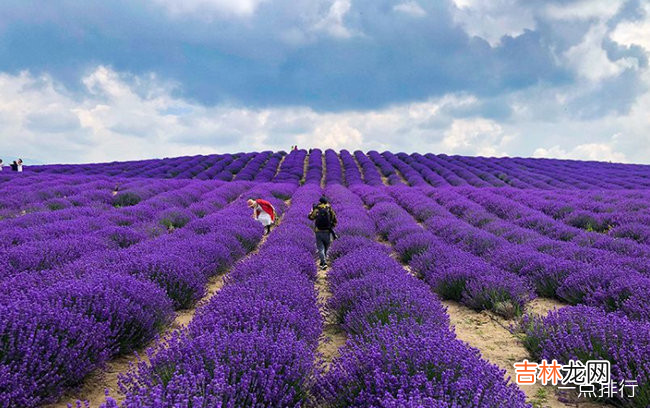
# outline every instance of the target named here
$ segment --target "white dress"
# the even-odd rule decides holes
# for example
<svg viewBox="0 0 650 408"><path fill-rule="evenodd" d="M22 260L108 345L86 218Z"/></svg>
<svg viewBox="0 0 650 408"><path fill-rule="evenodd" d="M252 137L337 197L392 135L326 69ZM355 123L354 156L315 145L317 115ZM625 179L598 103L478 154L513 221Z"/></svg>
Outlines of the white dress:
<svg viewBox="0 0 650 408"><path fill-rule="evenodd" d="M266 213L258 204L256 204L255 209L256 212L259 211L259 215L257 216L257 220L263 224L264 226L268 226L273 224L270 214Z"/></svg>
<svg viewBox="0 0 650 408"><path fill-rule="evenodd" d="M19 172L23 172L23 165L21 164L20 163L17 167L17 171Z"/></svg>

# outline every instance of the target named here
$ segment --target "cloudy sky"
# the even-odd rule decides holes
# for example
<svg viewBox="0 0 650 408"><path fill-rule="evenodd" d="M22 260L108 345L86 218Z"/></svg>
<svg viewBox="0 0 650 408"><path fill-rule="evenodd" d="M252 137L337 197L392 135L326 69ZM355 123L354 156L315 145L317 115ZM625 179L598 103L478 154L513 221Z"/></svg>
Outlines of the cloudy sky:
<svg viewBox="0 0 650 408"><path fill-rule="evenodd" d="M6 161L20 156L33 163L106 161L223 152L287 149L291 146L480 155L553 157L650 163L650 0L111 0L3 0L0 6L0 157Z"/></svg>

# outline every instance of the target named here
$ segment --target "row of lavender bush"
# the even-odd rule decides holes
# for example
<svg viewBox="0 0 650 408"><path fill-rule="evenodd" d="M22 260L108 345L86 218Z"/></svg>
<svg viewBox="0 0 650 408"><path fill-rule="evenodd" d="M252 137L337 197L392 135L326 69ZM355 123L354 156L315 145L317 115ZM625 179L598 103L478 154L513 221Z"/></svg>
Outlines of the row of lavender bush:
<svg viewBox="0 0 650 408"><path fill-rule="evenodd" d="M627 280L613 281L591 275L592 281L583 280L575 292L589 286L607 288L590 294L591 303L601 307L571 306L550 313L547 317L525 316L519 327L524 336L524 342L534 360L555 359L563 363L573 360L608 360L612 365L612 379L619 385L623 380L636 381L638 387L634 398L615 397L606 401L625 406L646 407L650 398L650 334L644 298L646 283L628 271ZM501 279L491 279L494 268L458 256L458 247L469 249L476 245L481 249L485 244L480 233L459 235L466 241L457 241L458 230L438 226L450 224L445 218L435 217L445 209L428 203L421 192L411 189L390 189L390 194L360 186L356 191L372 206L371 215L377 209L379 231L392 231L385 235L405 261L410 257L412 269L421 275L437 293L444 297L461 301L475 308L491 308L495 311L502 312L503 305L494 309L495 301L512 303L515 291L504 297L503 287L512 279L501 275ZM550 276L540 275L536 269L554 267L553 258L549 257L537 262L525 263L535 259L514 250L515 245L486 257L493 260L502 259L504 265L518 258L526 265L520 272L523 278L530 279L539 287L550 280ZM440 237L451 237L449 243L440 245L430 236L423 235L420 227L406 217L393 202L394 197L424 221L426 225L437 225ZM619 309L630 317L642 320L636 322L621 314L607 312L613 309ZM578 286L578 282L567 278L564 290L569 291L572 284ZM475 210L473 220L482 220L481 213ZM582 269L595 267L584 262ZM455 200L455 210L459 209L459 202ZM525 283L516 286L526 287Z"/></svg>
<svg viewBox="0 0 650 408"><path fill-rule="evenodd" d="M536 195L520 194L519 190L504 191L504 195L510 199L542 212L547 215L568 225L592 232L604 233L615 238L628 238L646 245L650 244L650 197L645 190L628 190L588 192L579 196L565 191L546 191Z"/></svg>
<svg viewBox="0 0 650 408"><path fill-rule="evenodd" d="M361 186L353 190L372 208L370 212L377 225L379 235L394 246L402 261L410 265L413 271L424 279L436 293L444 299L459 301L476 310L490 310L508 317L520 315L526 302L535 297L528 282L515 274L489 264L483 259L441 239L434 234L422 228L410 214L396 202L390 194L394 188L388 189ZM405 187L403 193L416 192ZM427 208L422 202L422 210Z"/></svg>
<svg viewBox="0 0 650 408"><path fill-rule="evenodd" d="M645 291L648 286L645 279L628 270L625 278L615 282L589 273L586 279L581 271L595 269L594 264L582 263L574 272L578 277L569 275L561 285L559 291L565 300L574 300L566 293L589 292L579 300L601 307L576 306L566 307L557 312L551 312L547 317L525 316L520 328L524 335L524 343L535 360L556 359L563 363L573 360L608 360L612 365L613 380L618 384L625 380L637 381L636 398L623 398L619 396L607 401L626 406L645 407L650 400L650 340ZM426 225L435 225L434 229L455 244L468 249L485 247L485 239L489 242L491 238L481 237L481 230L459 235L459 228L449 229L451 220L435 215L443 213L444 208L431 205L418 191L411 189L391 189L391 193L407 208L422 218ZM440 253L452 254L455 249L429 244L417 245L422 242L421 237L415 239L418 229L403 218L392 216L396 224L402 226L410 237L400 243L398 237L396 248L401 254L415 247L420 253L414 257L413 269L424 275L425 280L431 282L431 275L444 273L445 264L440 262ZM495 251L491 250L483 252L486 258L505 265L518 260L524 267L519 271L524 278L531 279L539 289L558 281L545 274L540 274L540 269L552 270L557 264L551 256L534 262L534 254L524 255L515 245ZM452 298L447 292L453 286L455 279L444 275L443 282L433 286L438 293L445 297ZM480 275L481 285L491 297L503 283ZM472 307L476 302L476 293L465 286L465 294L460 298ZM383 205L390 201L385 194L374 193L373 199ZM474 221L485 220L485 215L471 206ZM460 259L456 259L448 265L456 269L468 264ZM490 270L475 264L469 264L482 274ZM461 202L454 201L453 209L459 212ZM619 313L609 313L608 310L619 310L627 315ZM385 225L390 222L385 218L380 224ZM463 240L459 241L454 238L460 236ZM642 322L633 321L627 316Z"/></svg>
<svg viewBox="0 0 650 408"><path fill-rule="evenodd" d="M244 197L227 204L245 191L254 196L290 195L294 187L276 184L250 186L232 182L197 197L210 198L213 210L199 217L173 206L181 200L188 206L193 200L187 198L188 190L176 197L165 193L129 208L136 210L130 215L148 218L158 210L167 216L158 222L170 221L169 231L150 240L124 225L117 235L125 248L88 245L97 242L91 230L63 238L27 242L8 249L3 256L8 264L7 274L0 284L0 338L4 339L0 356L0 406L12 407L17 406L31 407L55 400L66 388L75 386L90 372L101 365L111 356L128 352L146 344L173 318L173 310L189 307L203 296L208 277L223 271L257 245L262 236L262 227L249 216ZM55 229L65 223L76 223L74 219L44 224ZM97 220L98 226L113 218L107 217ZM282 212L282 201L275 200L276 207ZM205 186L195 186L199 192L205 190ZM98 230L99 237L105 235L103 228ZM219 210L215 203L221 203L225 206ZM23 221L21 217L9 220L15 222ZM117 210L110 205L109 213Z"/></svg>
<svg viewBox="0 0 650 408"><path fill-rule="evenodd" d="M647 189L650 185L650 170L648 166L562 160L537 159L468 157L413 153L413 154L370 151L366 154L356 150L353 155L345 149L339 152L329 149L324 153L326 161L330 161L329 169L319 177L334 182L352 185L363 180L366 184L375 185L381 179L380 172L385 178L385 182L390 185L406 183L412 186L429 185L436 187L458 186L493 187L507 186L524 189ZM30 167L29 171L62 174L102 174L127 177L184 178L231 180L248 180L286 182L299 182L306 178L305 161L311 166L307 150L296 150L289 153L277 152L244 153L189 157L131 162L79 165L51 165ZM295 173L288 173L281 168L283 159ZM313 149L317 159L323 154L319 149ZM342 165L335 163L334 159L342 161ZM340 172L340 168L346 171L345 176ZM243 175L238 178L238 173L243 171Z"/></svg>
<svg viewBox="0 0 650 408"><path fill-rule="evenodd" d="M2 220L1 247L3 251L0 261L6 268L1 269L3 276L11 276L24 271L38 271L60 266L90 252L111 249L125 248L144 240L164 234L182 226L198 217L202 217L219 209L251 186L245 184L215 185L211 183L196 182L184 183L160 181L141 189L131 188L125 193L145 199L131 206L117 208L102 201L89 202L82 206L57 210L41 209ZM120 193L115 194L110 200L119 200ZM29 185L23 189L30 190Z"/></svg>
<svg viewBox="0 0 650 408"><path fill-rule="evenodd" d="M647 249L633 241L600 237L597 233L580 231L538 214L518 217L510 214L527 213L526 209L487 190L474 191L462 190L429 191L436 202L416 190L392 191L408 209L439 237L449 243L480 256L493 265L526 277L542 296L558 298L572 304L582 303L602 307L610 311L620 310L633 319L650 320L650 309L644 299L650 296L650 279L647 260ZM558 238L572 236L571 242ZM538 221L531 223L525 219ZM567 231L561 234L554 231Z"/></svg>
<svg viewBox="0 0 650 408"><path fill-rule="evenodd" d="M410 275L389 254L391 249L375 242L375 223L381 229L386 229L382 218L370 219L359 197L344 188L332 186L327 191L341 217L341 238L334 243L331 254L335 261L327 279L332 293L328 307L348 336L348 340L328 371L318 379L314 392L316 406L343 407L453 407L527 407L523 393L504 379L504 372L481 359L478 352L456 339L448 324L448 318L443 307L425 285ZM399 226L393 224L388 233Z"/></svg>
<svg viewBox="0 0 650 408"><path fill-rule="evenodd" d="M269 406L299 406L307 400L317 369L315 351L322 328L322 322L317 303L314 282L316 271L314 259L315 246L306 215L320 195L320 188L306 185L292 195L290 208L257 253L237 264L226 277L226 284L209 303L202 307L188 327L175 333L149 352L149 362L143 362L121 379L121 386L126 395L124 407ZM109 399L106 406L116 406L116 401Z"/></svg>

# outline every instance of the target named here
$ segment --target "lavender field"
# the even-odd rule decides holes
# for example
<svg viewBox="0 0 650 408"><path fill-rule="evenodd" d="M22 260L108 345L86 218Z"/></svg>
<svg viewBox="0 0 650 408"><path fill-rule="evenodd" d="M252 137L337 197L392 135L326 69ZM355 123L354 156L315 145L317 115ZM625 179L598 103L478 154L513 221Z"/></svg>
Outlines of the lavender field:
<svg viewBox="0 0 650 408"><path fill-rule="evenodd" d="M512 364L521 360L609 360L614 381L637 381L636 396L583 401L580 406L650 407L650 166L564 160L473 157L316 149L308 151L245 153L81 165L28 166L22 175L3 170L0 180L0 407L65 406L80 399L81 406L130 407L497 407L566 406L554 387L528 389L514 385ZM314 233L307 215L322 194L330 199L339 221L327 271L318 271ZM249 197L269 199L278 212L279 221L267 237L245 202ZM494 323L495 331L467 333L462 319L484 319Z"/></svg>

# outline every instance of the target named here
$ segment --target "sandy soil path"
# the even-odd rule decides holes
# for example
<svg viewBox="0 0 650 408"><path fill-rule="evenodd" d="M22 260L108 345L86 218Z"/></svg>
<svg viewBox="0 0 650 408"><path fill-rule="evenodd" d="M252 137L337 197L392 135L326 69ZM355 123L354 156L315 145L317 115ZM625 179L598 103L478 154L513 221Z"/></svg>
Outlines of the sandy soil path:
<svg viewBox="0 0 650 408"><path fill-rule="evenodd" d="M487 311L477 312L459 303L448 301L443 301L450 319L450 323L454 328L458 338L473 347L478 348L485 359L505 370L507 376L514 380L515 374L513 364L524 359L530 359L530 355L516 335L512 334L508 329L515 320L508 320ZM608 405L594 403L583 400L577 400L568 395L560 395L554 386L519 385L526 395L528 402L536 408L564 408L568 407L591 408L602 408ZM559 302L549 299L540 298L530 302L527 306L528 312L544 315L551 310L564 306ZM561 402L566 398L572 402Z"/></svg>
<svg viewBox="0 0 650 408"><path fill-rule="evenodd" d="M118 385L118 376L126 371L140 360L147 360L146 349L155 346L160 339L185 326L192 320L198 309L211 300L224 285L224 278L228 272L211 277L208 282L205 294L192 308L177 311L173 322L162 332L158 338L154 339L144 347L132 353L117 357L107 362L104 368L96 370L86 378L80 388L67 392L57 403L45 405L44 408L67 408L70 404L73 408L78 401L87 401L92 408L98 407L105 402L106 392L119 403L123 402L124 396L120 391ZM246 255L243 259L255 255L266 241L268 236L263 236L255 249ZM291 199L284 201L290 207ZM284 214L278 220L278 224L282 222Z"/></svg>
<svg viewBox="0 0 650 408"><path fill-rule="evenodd" d="M345 332L341 330L340 326L332 321L332 317L328 313L325 307L327 301L332 295L328 288L327 279L329 268L325 270L319 270L316 281L315 286L318 292L318 296L320 307L324 320L324 325L323 332L319 341L317 351L322 357L326 370L328 369L333 359L339 356L339 348L345 344L346 340L346 336Z"/></svg>

